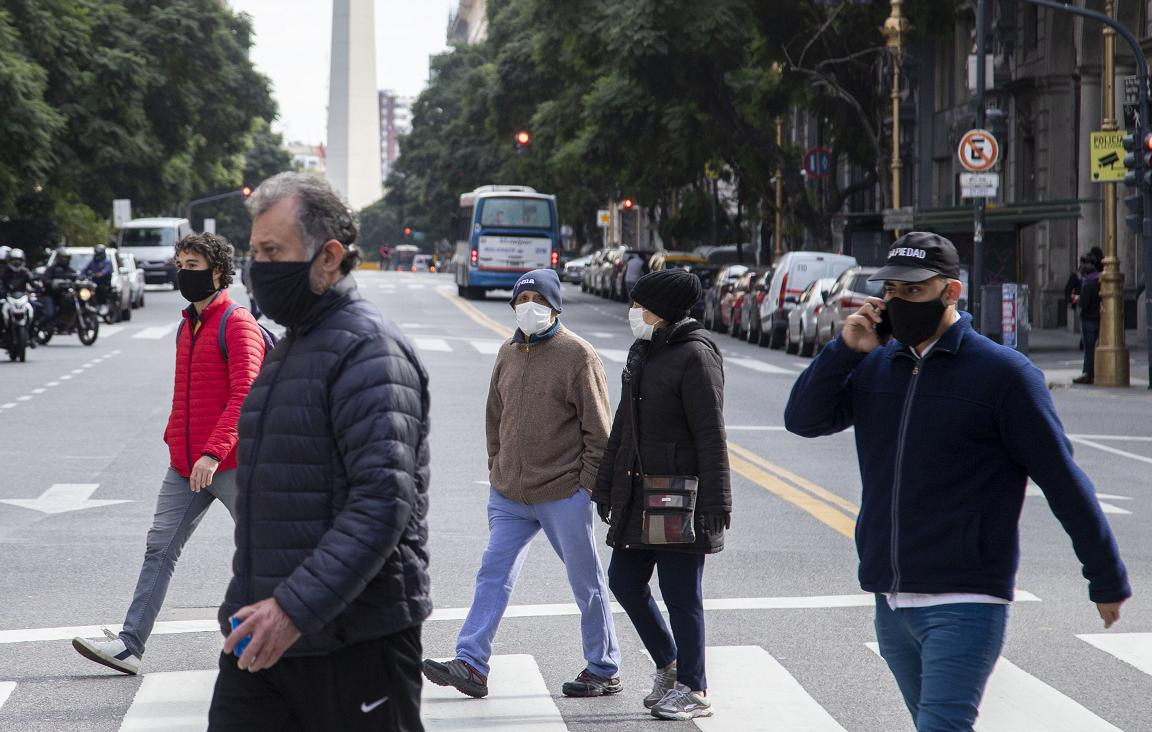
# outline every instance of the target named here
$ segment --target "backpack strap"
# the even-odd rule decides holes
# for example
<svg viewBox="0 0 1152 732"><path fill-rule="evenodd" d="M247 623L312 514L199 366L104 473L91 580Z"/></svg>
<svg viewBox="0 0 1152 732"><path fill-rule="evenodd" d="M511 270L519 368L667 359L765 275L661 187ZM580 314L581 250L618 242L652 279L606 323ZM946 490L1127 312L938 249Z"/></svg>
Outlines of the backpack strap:
<svg viewBox="0 0 1152 732"><path fill-rule="evenodd" d="M226 342L226 324L230 316L236 309L242 306L238 303L233 302L227 308L221 318L218 330L218 345L219 351L226 363L228 360L228 354Z"/></svg>

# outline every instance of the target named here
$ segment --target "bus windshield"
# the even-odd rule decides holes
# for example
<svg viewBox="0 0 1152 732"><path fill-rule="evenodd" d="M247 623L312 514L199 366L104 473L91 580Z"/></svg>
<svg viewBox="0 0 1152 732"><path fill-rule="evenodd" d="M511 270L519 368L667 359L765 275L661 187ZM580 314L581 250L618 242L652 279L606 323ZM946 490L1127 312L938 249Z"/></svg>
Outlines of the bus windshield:
<svg viewBox="0 0 1152 732"><path fill-rule="evenodd" d="M484 227L493 227L547 229L552 228L551 210L546 200L530 198L493 198L483 199L479 224Z"/></svg>

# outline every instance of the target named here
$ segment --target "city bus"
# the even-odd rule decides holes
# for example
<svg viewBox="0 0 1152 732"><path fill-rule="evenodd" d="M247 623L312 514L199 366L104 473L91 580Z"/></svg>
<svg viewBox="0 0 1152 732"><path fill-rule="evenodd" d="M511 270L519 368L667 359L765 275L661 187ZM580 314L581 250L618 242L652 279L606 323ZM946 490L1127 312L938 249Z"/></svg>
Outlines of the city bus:
<svg viewBox="0 0 1152 732"><path fill-rule="evenodd" d="M456 248L454 273L459 295L467 299L482 298L488 290L511 289L521 274L535 269L553 267L558 263L560 244L555 196L539 193L527 186L501 186L489 185L461 195L455 225Z"/></svg>

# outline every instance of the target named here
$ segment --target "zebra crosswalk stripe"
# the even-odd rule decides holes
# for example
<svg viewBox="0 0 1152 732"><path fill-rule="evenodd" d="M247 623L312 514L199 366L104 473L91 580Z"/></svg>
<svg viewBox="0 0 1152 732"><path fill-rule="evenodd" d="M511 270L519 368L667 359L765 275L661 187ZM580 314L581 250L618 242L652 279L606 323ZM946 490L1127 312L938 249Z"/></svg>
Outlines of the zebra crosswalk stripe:
<svg viewBox="0 0 1152 732"><path fill-rule="evenodd" d="M1152 675L1152 631L1143 633L1134 633L1084 634L1077 637L1103 651L1131 665L1146 674Z"/></svg>
<svg viewBox="0 0 1152 732"><path fill-rule="evenodd" d="M1121 732L1119 729L1054 688L1023 670L1002 656L998 661L988 681L980 706L979 716L975 726L976 732ZM878 643L867 643L869 648L879 655Z"/></svg>
<svg viewBox="0 0 1152 732"><path fill-rule="evenodd" d="M737 729L748 732L787 730L791 732L844 732L844 728L827 712L773 656L759 646L707 647L706 656L706 671L713 703L713 717L694 720L701 732L726 732Z"/></svg>
<svg viewBox="0 0 1152 732"><path fill-rule="evenodd" d="M533 656L521 654L493 656L490 661L489 693L486 698L475 700L464 699L455 689L423 683L422 718L427 732L460 732L514 727L517 732L565 732L568 728L550 693Z"/></svg>
<svg viewBox="0 0 1152 732"><path fill-rule="evenodd" d="M769 364L755 359L745 358L727 358L724 363L730 363L762 373L781 375L796 375L796 371Z"/></svg>
<svg viewBox="0 0 1152 732"><path fill-rule="evenodd" d="M208 713L217 671L182 671L176 672L153 673L145 676L120 727L120 732L191 732L204 730L207 725Z"/></svg>
<svg viewBox="0 0 1152 732"><path fill-rule="evenodd" d="M16 682L0 682L0 708L2 708L17 686Z"/></svg>
<svg viewBox="0 0 1152 732"><path fill-rule="evenodd" d="M150 327L144 328L132 335L132 339L142 339L159 340L167 337L178 328L180 320L167 325Z"/></svg>
<svg viewBox="0 0 1152 732"><path fill-rule="evenodd" d="M450 352L453 350L446 340L438 338L419 336L410 336L410 338L417 348L423 351L438 352Z"/></svg>

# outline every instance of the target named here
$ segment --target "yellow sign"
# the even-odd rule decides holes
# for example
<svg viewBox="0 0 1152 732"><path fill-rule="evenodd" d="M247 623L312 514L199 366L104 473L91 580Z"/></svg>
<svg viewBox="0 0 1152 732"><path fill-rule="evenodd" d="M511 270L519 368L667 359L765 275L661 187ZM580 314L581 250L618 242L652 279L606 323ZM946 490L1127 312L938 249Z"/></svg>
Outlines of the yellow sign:
<svg viewBox="0 0 1152 732"><path fill-rule="evenodd" d="M1095 131L1090 133L1091 137L1091 173L1092 181L1102 183L1123 181L1127 172L1123 164L1123 160L1125 153L1122 143L1125 131Z"/></svg>

